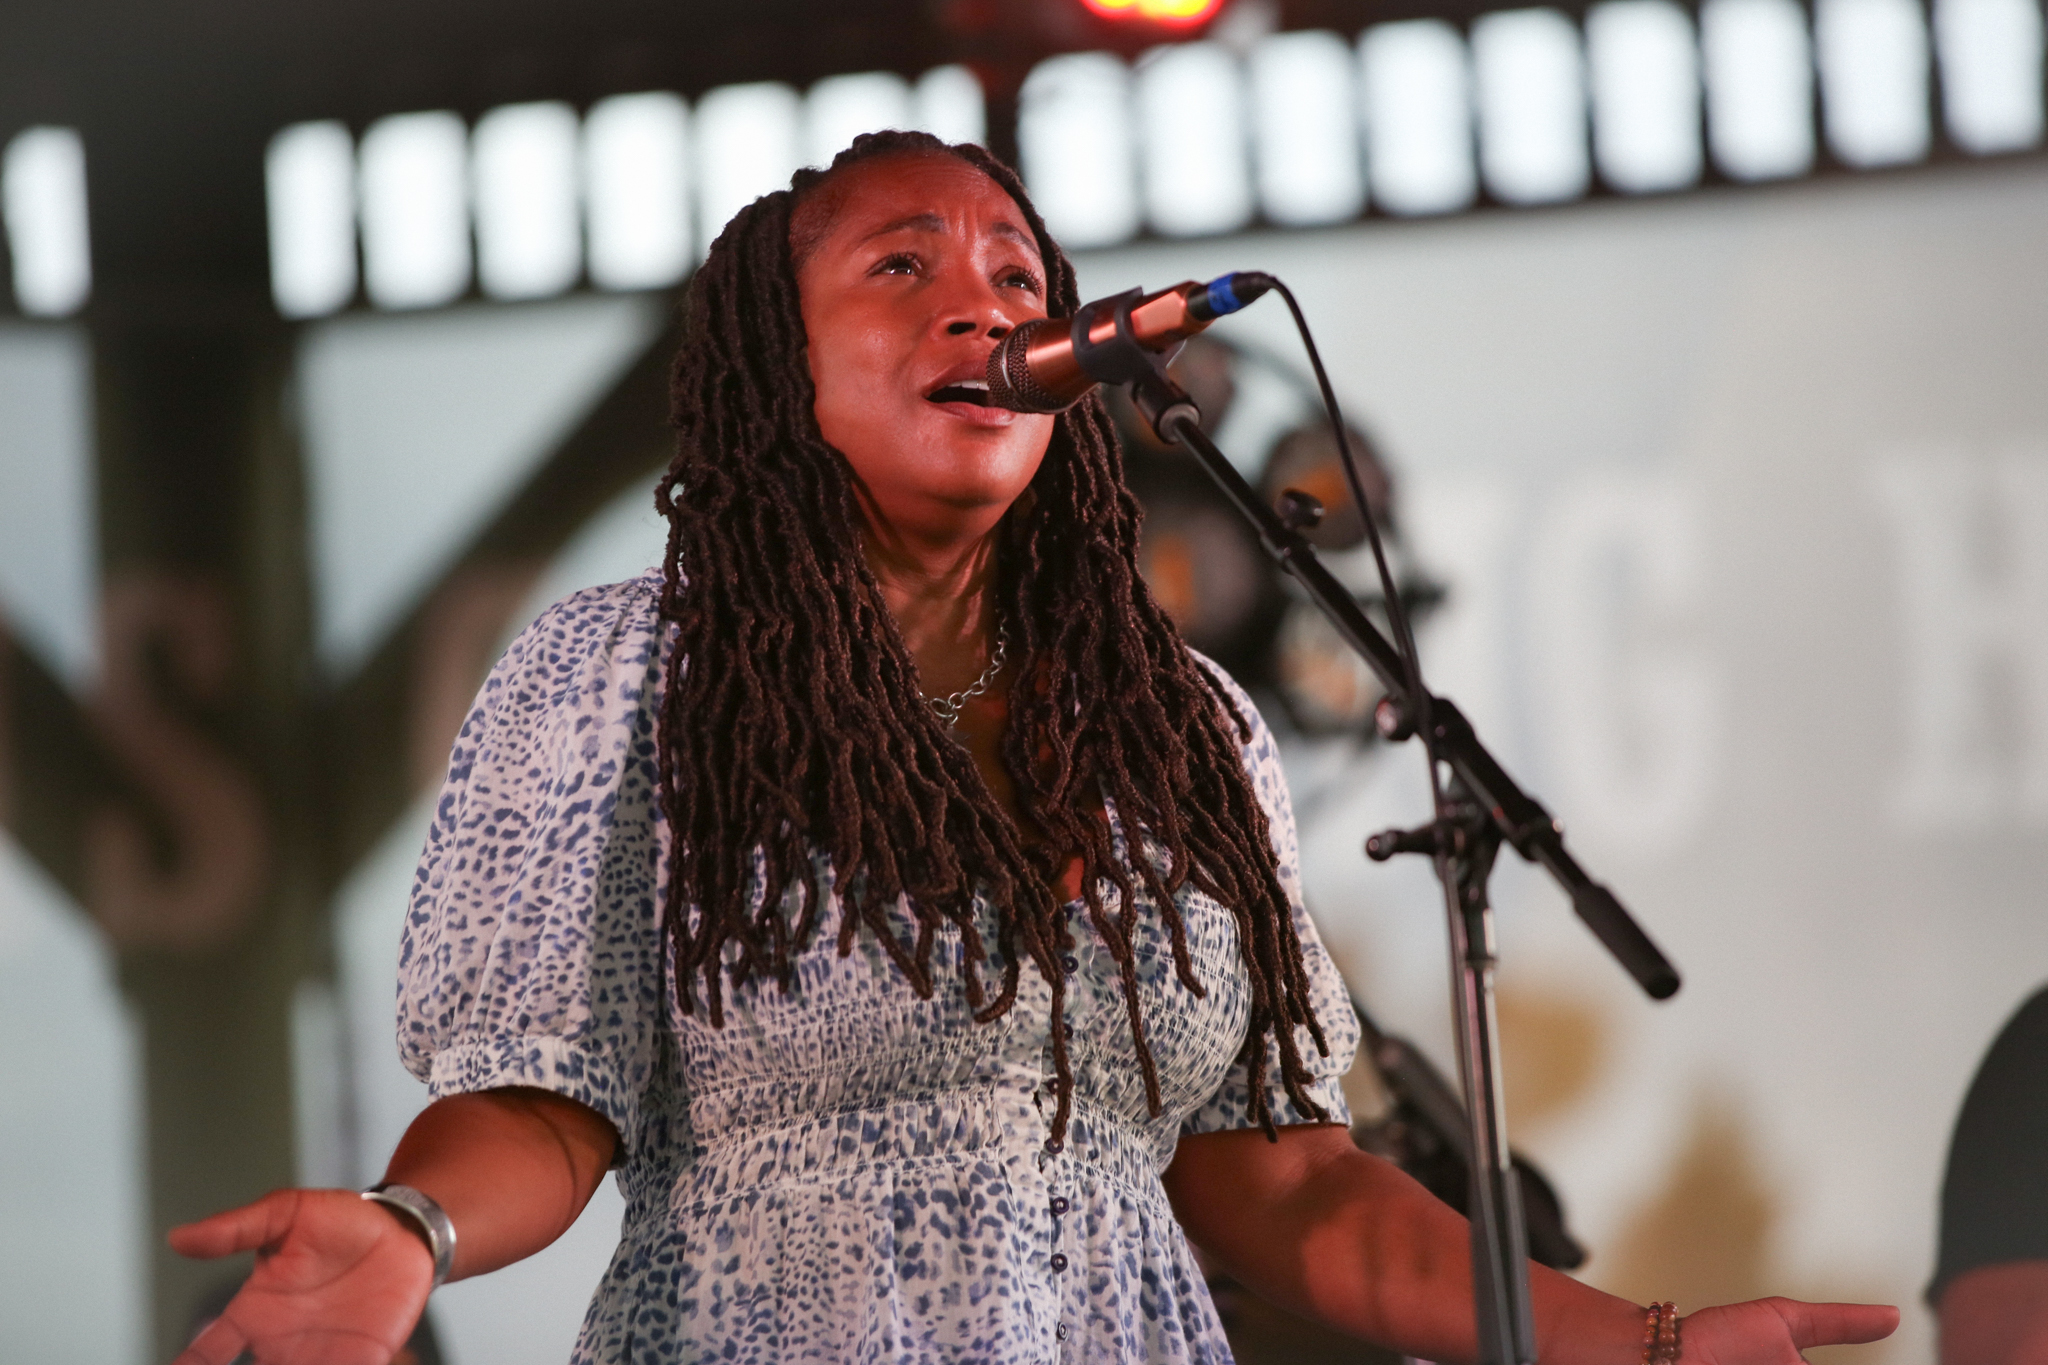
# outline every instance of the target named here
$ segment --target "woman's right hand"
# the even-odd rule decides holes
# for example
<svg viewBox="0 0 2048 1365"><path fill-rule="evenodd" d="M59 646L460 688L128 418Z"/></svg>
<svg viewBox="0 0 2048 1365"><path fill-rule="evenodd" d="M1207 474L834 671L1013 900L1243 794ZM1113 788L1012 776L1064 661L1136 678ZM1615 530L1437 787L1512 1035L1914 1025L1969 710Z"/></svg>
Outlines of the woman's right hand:
<svg viewBox="0 0 2048 1365"><path fill-rule="evenodd" d="M253 1203L171 1230L168 1242L181 1255L205 1260L251 1250L258 1253L254 1270L219 1318L195 1338L172 1365L229 1365L246 1349L263 1365L388 1365L410 1337L433 1285L433 1262L424 1240L390 1210L349 1190L277 1190Z"/></svg>
<svg viewBox="0 0 2048 1365"><path fill-rule="evenodd" d="M173 1365L229 1365L243 1349L253 1351L260 1365L388 1365L412 1333L433 1284L433 1264L424 1238L398 1213L349 1190L276 1190L254 1203L172 1230L168 1240L181 1255L207 1259L255 1249L256 1269L222 1315L177 1358ZM578 1102L545 1090L511 1087L441 1097L415 1116L383 1177L430 1193L461 1231L451 1279L487 1273L545 1248L574 1222L605 1175L620 1142L610 1119Z"/></svg>

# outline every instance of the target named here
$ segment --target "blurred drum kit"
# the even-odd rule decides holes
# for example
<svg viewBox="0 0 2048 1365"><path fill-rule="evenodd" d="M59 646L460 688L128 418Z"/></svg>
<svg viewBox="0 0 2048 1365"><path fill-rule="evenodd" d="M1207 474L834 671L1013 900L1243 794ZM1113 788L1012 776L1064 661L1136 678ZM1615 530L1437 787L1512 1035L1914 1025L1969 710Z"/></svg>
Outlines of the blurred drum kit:
<svg viewBox="0 0 2048 1365"><path fill-rule="evenodd" d="M1141 562L1148 584L1193 646L1221 664L1262 701L1278 700L1275 729L1305 737L1351 737L1373 743L1372 711L1382 692L1372 673L1313 606L1271 565L1245 522L1185 454L1163 444L1137 416L1120 387L1104 389L1122 435L1128 482L1146 510ZM1205 414L1203 426L1226 450L1262 452L1255 467L1240 470L1267 498L1277 500L1287 489L1309 494L1327 511L1305 533L1331 569L1384 629L1385 609L1359 514L1347 489L1338 449L1310 377L1254 346L1205 334L1187 341L1167 369ZM1401 535L1393 479L1378 447L1354 427L1349 437L1410 618L1421 623L1445 598L1445 590L1419 567Z"/></svg>

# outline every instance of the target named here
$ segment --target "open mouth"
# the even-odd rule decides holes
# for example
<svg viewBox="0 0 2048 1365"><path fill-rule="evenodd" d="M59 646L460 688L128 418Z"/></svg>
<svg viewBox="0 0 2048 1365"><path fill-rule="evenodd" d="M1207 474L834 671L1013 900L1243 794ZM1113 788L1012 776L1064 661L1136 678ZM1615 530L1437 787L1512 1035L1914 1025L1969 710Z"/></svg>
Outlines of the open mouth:
<svg viewBox="0 0 2048 1365"><path fill-rule="evenodd" d="M989 390L986 382L977 380L963 380L941 386L927 395L927 401L941 404L955 402L960 402L988 407Z"/></svg>

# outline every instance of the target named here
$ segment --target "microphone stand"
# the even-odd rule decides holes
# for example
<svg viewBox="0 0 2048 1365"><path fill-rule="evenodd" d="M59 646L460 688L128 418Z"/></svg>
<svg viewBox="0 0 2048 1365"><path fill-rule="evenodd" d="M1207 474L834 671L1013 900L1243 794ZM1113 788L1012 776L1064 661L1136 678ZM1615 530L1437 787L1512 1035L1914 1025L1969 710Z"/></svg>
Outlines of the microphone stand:
<svg viewBox="0 0 2048 1365"><path fill-rule="evenodd" d="M1116 339L1079 348L1077 358L1090 377L1127 385L1137 410L1162 438L1188 451L1252 526L1275 565L1297 582L1376 675L1386 692L1375 713L1376 726L1391 741L1421 732L1430 762L1448 775L1439 818L1415 830L1383 832L1368 840L1367 853L1378 862L1403 852L1432 854L1444 894L1453 968L1453 1003L1469 1140L1469 1207L1475 1308L1482 1365L1532 1365L1536 1358L1523 1208L1506 1136L1494 979L1498 959L1487 882L1502 843L1546 869L1571 899L1574 911L1652 998L1666 999L1680 986L1677 972L1607 888L1594 881L1565 848L1560 827L1540 804L1521 790L1482 744L1461 711L1445 697L1414 697L1401 657L1299 533L1319 520L1322 507L1304 495L1289 497L1286 518L1266 503L1201 429L1199 409L1165 373L1163 358L1135 343L1127 316L1136 291L1109 302L1119 310Z"/></svg>
<svg viewBox="0 0 2048 1365"><path fill-rule="evenodd" d="M1392 1102L1385 1118L1353 1128L1359 1146L1393 1160L1440 1199L1463 1213L1469 1209L1471 1150L1468 1112L1459 1094L1421 1051L1406 1039L1383 1031L1355 993L1350 1002L1360 1022L1363 1043ZM1587 1254L1570 1235L1559 1198L1535 1163L1510 1152L1524 1213L1530 1259L1553 1268L1572 1271L1584 1263Z"/></svg>

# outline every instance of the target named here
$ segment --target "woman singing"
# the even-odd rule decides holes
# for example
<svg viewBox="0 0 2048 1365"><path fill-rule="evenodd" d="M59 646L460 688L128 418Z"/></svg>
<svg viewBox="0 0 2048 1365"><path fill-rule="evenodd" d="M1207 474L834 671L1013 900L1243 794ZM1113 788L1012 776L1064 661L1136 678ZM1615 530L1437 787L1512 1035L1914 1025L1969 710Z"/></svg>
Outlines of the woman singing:
<svg viewBox="0 0 2048 1365"><path fill-rule="evenodd" d="M1352 1146L1339 1084L1358 1037L1345 992L1301 905L1293 824L1272 741L1243 692L1184 645L1136 572L1138 521L1103 407L1092 398L1055 417L987 407L981 379L991 348L1019 322L1076 307L1074 275L1010 171L976 148L882 133L737 215L691 284L674 392L679 451L656 496L672 527L663 566L640 579L571 596L529 626L494 669L459 736L415 887L401 958L400 1049L434 1096L394 1153L379 1200L344 1191L284 1191L173 1233L186 1255L260 1251L250 1282L179 1364L384 1365L406 1338L438 1275L477 1276L543 1248L569 1226L609 1170L628 1203L619 1249L585 1318L578 1365L716 1361L1176 1362L1230 1359L1189 1241L1259 1293L1337 1328L1437 1361L1476 1355L1465 1222L1396 1169ZM1768 1300L1700 1311L1682 1324L1536 1267L1531 1276L1545 1361L1630 1365L1660 1352L1693 1365L1787 1365L1803 1347L1884 1336L1893 1309Z"/></svg>

